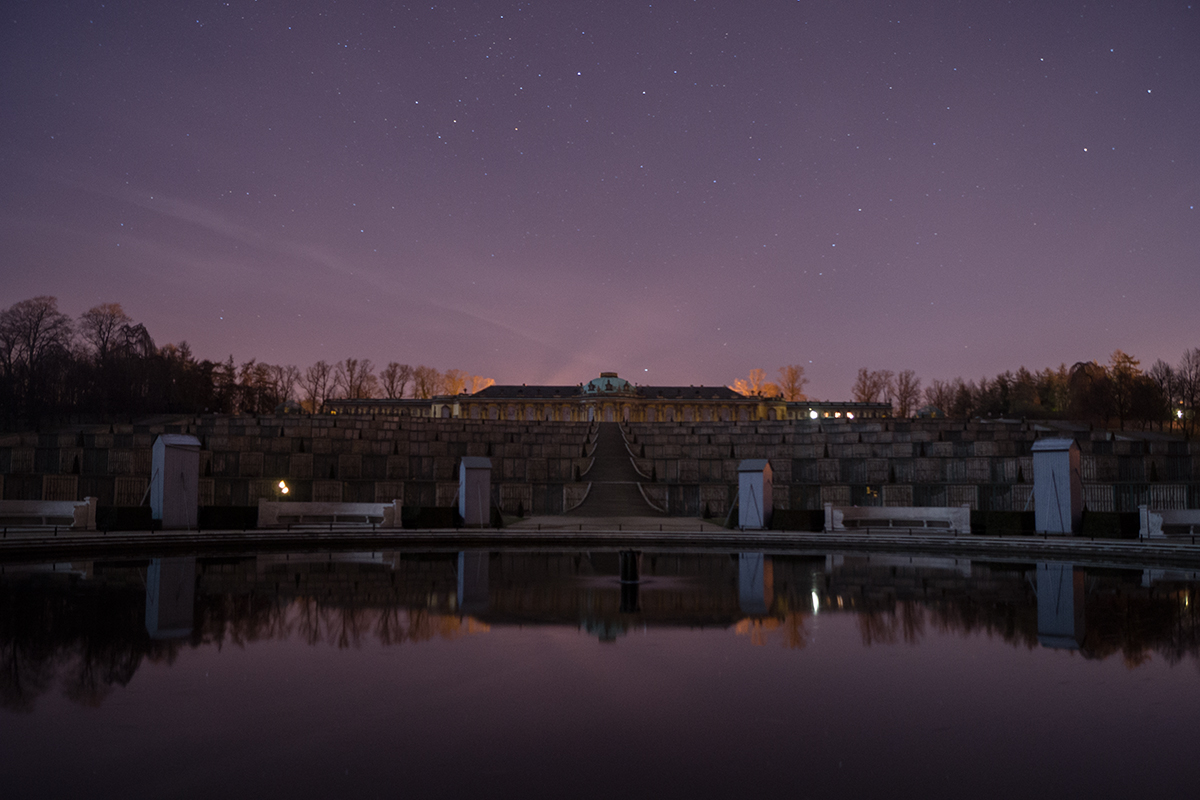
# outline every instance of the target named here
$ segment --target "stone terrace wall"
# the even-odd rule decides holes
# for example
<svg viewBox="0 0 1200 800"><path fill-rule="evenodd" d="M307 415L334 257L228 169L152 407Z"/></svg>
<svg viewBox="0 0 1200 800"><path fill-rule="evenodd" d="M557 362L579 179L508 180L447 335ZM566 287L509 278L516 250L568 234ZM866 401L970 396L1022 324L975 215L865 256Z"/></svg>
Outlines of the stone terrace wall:
<svg viewBox="0 0 1200 800"><path fill-rule="evenodd" d="M95 495L103 507L141 505L149 481L152 442L159 433L189 433L201 439L201 504L207 506L255 506L260 497L276 498L278 481L287 481L291 499L342 502L401 502L408 507L449 506L455 502L458 461L464 454L493 458L493 502L507 513L556 514L564 510L564 497L580 497L588 466L586 423L486 421L361 415L285 416L203 416L150 425L113 425L67 433L0 436L0 497L19 500L76 500ZM976 510L1019 511L1027 507L1032 484L1031 443L1041 436L1074 436L1080 444L1086 504L1092 511L1135 511L1142 502L1161 508L1200 508L1200 445L1157 434L1125 433L1029 423L871 420L734 423L634 423L626 429L637 466L649 478L646 493L676 514L724 516L735 493L739 460L768 457L774 471L775 508L818 510L825 501L840 505L941 506L967 504Z"/></svg>
<svg viewBox="0 0 1200 800"><path fill-rule="evenodd" d="M823 503L864 506L946 506L968 504L975 511L1019 511L1028 509L1033 477L1030 446L1038 437L1059 436L1074 437L1080 445L1086 505L1092 511L1135 511L1142 502L1160 508L1199 508L1200 504L1200 445L1154 433L1090 431L1083 426L933 420L844 422L810 421L712 425L632 424L627 433L639 470L654 480L647 493L679 513L723 515L735 494L738 461L748 458L769 458L774 476L774 504L777 509L820 509Z"/></svg>
<svg viewBox="0 0 1200 800"><path fill-rule="evenodd" d="M278 499L278 481L287 481L291 500L334 502L390 502L399 498L405 506L451 506L456 498L459 458L467 455L493 458L493 501L508 511L561 513L565 485L574 482L591 461L584 455L588 423L526 423L337 415L261 417L208 416L155 425L118 425L63 434L22 434L0 438L0 489L5 499L74 499L95 495L100 505L133 506L141 504L151 477L151 446L158 433L188 433L201 439L200 505L205 506L256 506L260 498Z"/></svg>

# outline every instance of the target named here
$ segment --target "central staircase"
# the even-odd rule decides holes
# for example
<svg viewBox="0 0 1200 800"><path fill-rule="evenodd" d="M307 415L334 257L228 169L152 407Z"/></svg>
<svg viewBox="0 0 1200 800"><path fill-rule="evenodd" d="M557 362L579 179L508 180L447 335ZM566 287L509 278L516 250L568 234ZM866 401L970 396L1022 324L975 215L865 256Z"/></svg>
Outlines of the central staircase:
<svg viewBox="0 0 1200 800"><path fill-rule="evenodd" d="M582 479L591 483L591 488L584 502L567 514L571 516L590 517L640 517L665 516L647 503L637 484L645 479L635 470L618 423L599 423L593 452L594 464Z"/></svg>

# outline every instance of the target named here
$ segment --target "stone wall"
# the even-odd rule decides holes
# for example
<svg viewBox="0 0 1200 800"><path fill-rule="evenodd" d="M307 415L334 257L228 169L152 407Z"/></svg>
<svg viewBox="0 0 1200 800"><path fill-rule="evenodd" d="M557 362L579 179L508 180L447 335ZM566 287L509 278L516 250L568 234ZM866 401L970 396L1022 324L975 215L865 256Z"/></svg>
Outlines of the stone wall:
<svg viewBox="0 0 1200 800"><path fill-rule="evenodd" d="M747 425L631 425L627 435L640 471L672 489L656 486L651 490L656 500L675 492L679 507L707 507L713 516L726 513L713 484L728 486L727 498L732 499L740 459L769 458L774 476L774 508L818 510L824 504L870 506L943 506L967 504L975 511L1020 511L1028 509L1033 477L1030 447L1038 437L1067 436L1079 441L1087 507L1094 511L1135 511L1142 502L1161 508L1200 508L1200 446L1157 433L1097 431L1065 423L1050 425L1021 422L906 421L902 420L851 422L759 422Z"/></svg>
<svg viewBox="0 0 1200 800"><path fill-rule="evenodd" d="M588 423L523 422L362 415L210 416L183 418L160 424L104 426L63 433L0 436L0 497L18 500L75 500L94 495L102 506L141 505L150 479L150 449L157 434L186 432L201 439L201 504L207 506L255 506L260 498L276 499L279 481L287 481L293 500L332 502L401 502L409 507L454 505L459 458L466 455L491 457L493 502L507 513L559 514L579 500L586 485ZM736 493L738 461L748 458L769 458L774 474L775 508L819 510L824 502L845 505L937 506L968 504L975 510L1018 511L1027 508L1032 484L1031 443L1041 436L1073 436L1080 444L1086 504L1092 511L1135 511L1142 502L1160 508L1200 508L1200 445L1156 433L1091 431L1082 425L993 422L871 420L867 421L763 421L751 423L632 423L626 431L638 469L647 476L646 495L673 514L724 517Z"/></svg>

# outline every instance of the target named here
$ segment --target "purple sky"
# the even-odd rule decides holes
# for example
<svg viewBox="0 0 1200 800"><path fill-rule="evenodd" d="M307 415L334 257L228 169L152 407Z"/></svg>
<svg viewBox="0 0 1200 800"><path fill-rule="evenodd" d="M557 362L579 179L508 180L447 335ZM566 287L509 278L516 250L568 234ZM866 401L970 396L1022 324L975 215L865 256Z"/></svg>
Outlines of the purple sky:
<svg viewBox="0 0 1200 800"><path fill-rule="evenodd" d="M847 398L857 368L914 369L925 380L1098 359L1121 347L1149 365L1200 343L1200 9L1188 2L565 2L418 4L371 2L6 2L0 24L0 306L49 293L73 316L100 302L118 302L161 343L186 339L199 357L307 364L352 356L459 368L507 383L577 383L607 369L640 383L724 384L755 368L804 363L815 398Z"/></svg>

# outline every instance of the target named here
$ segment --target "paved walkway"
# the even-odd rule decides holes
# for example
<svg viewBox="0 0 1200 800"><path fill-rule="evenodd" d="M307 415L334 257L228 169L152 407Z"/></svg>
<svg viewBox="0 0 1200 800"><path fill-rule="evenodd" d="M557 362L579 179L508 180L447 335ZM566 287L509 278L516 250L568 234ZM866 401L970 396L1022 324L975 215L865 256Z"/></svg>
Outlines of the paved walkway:
<svg viewBox="0 0 1200 800"><path fill-rule="evenodd" d="M305 549L376 550L403 548L409 550L518 547L527 549L632 548L674 550L708 549L820 555L841 552L911 553L1024 563L1043 560L1064 561L1083 566L1110 566L1122 568L1180 568L1200 570L1200 545L1181 540L1093 540L1080 537L1001 537L899 534L893 528L831 533L725 530L699 519L656 517L587 518L545 517L502 529L456 529L420 530L373 528L366 526L334 526L332 530L302 531L281 529L240 531L78 532L0 537L0 573L8 563L45 559L95 558L125 556L139 558L163 555ZM537 530L538 524L562 526Z"/></svg>
<svg viewBox="0 0 1200 800"><path fill-rule="evenodd" d="M585 501L578 507L567 514L571 517L604 518L649 517L668 519L647 504L638 487L638 483L644 480L635 469L627 451L622 434L617 423L599 423L597 430L596 446L593 454L595 461L589 472L580 479L591 482L592 486Z"/></svg>

